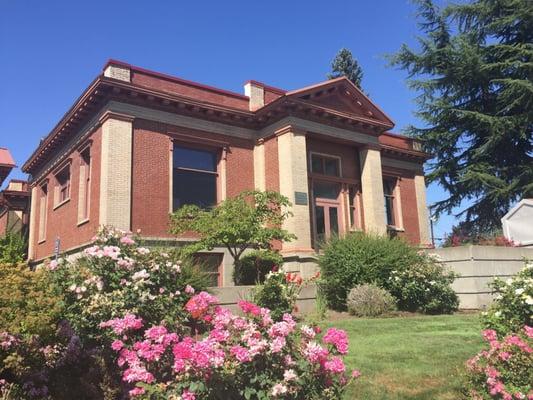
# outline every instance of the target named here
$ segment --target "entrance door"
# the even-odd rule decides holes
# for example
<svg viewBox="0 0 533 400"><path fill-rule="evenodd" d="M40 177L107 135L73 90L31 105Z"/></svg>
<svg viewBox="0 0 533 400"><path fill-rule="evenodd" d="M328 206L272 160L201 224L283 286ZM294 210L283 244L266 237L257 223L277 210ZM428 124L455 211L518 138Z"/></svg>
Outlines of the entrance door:
<svg viewBox="0 0 533 400"><path fill-rule="evenodd" d="M314 207L314 221L316 237L318 243L330 238L333 235L337 235L342 231L342 226L340 200L340 191L341 187L339 183L316 181L313 183Z"/></svg>

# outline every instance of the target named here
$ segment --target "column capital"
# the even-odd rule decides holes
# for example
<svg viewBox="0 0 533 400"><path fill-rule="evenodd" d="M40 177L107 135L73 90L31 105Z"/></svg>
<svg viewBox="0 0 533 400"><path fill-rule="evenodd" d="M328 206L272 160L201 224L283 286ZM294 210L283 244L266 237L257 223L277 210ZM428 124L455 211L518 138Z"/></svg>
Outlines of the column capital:
<svg viewBox="0 0 533 400"><path fill-rule="evenodd" d="M287 133L292 133L298 135L302 135L306 136L307 132L305 129L298 127L294 125L287 125L275 131L274 134L275 136L279 136L283 135Z"/></svg>
<svg viewBox="0 0 533 400"><path fill-rule="evenodd" d="M135 117L125 114L115 112L111 111L106 111L100 116L99 121L99 123L102 124L111 119L127 122L133 122L135 118Z"/></svg>

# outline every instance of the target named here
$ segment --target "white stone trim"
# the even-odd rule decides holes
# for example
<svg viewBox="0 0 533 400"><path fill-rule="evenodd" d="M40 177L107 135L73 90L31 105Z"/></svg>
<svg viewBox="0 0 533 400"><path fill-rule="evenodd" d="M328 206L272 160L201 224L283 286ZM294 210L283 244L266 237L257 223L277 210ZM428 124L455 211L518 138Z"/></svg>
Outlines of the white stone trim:
<svg viewBox="0 0 533 400"><path fill-rule="evenodd" d="M102 125L101 168L100 186L99 225L110 225L127 231L131 229L131 190L132 168L132 122L111 117L104 121Z"/></svg>
<svg viewBox="0 0 533 400"><path fill-rule="evenodd" d="M129 67L127 67L116 65L110 64L105 68L104 72L104 76L107 77L127 82L131 82L131 72Z"/></svg>
<svg viewBox="0 0 533 400"><path fill-rule="evenodd" d="M38 195L39 187L36 186L31 189L30 217L29 226L29 233L28 256L28 260L33 260L35 253L35 244L34 244L36 232L35 233L36 227L36 219L38 199Z"/></svg>
<svg viewBox="0 0 533 400"><path fill-rule="evenodd" d="M266 177L265 154L265 146L263 141L261 141L254 146L253 156L254 160L254 184L256 189L262 191L266 190Z"/></svg>
<svg viewBox="0 0 533 400"><path fill-rule="evenodd" d="M415 175L414 180L415 189L417 205L418 219L419 228L420 234L420 245L427 245L431 244L430 230L429 225L429 214L426 199L426 189L424 175Z"/></svg>
<svg viewBox="0 0 533 400"><path fill-rule="evenodd" d="M385 235L387 231L386 228L386 220L384 206L383 175L382 174L380 149L367 148L360 150L361 176L361 187L365 232L381 235Z"/></svg>

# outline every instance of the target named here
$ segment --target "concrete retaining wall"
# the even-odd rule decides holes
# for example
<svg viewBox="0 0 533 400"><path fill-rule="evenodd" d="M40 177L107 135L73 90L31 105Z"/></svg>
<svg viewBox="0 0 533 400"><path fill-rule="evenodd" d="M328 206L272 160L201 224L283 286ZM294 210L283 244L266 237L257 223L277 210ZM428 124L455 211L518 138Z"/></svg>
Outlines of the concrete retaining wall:
<svg viewBox="0 0 533 400"><path fill-rule="evenodd" d="M237 302L241 300L251 300L251 290L254 286L234 286L232 287L219 287L210 289L215 296L219 299L221 305L235 312L238 309ZM316 285L308 285L303 287L298 300L297 304L300 313L310 313L316 310L316 296L317 290Z"/></svg>
<svg viewBox="0 0 533 400"><path fill-rule="evenodd" d="M523 268L525 259L533 260L533 249L520 247L476 246L467 246L433 249L427 252L438 255L443 263L451 270L461 275L454 282L453 287L460 299L460 309L484 309L492 302L491 290L487 285L496 277L507 279L511 277Z"/></svg>

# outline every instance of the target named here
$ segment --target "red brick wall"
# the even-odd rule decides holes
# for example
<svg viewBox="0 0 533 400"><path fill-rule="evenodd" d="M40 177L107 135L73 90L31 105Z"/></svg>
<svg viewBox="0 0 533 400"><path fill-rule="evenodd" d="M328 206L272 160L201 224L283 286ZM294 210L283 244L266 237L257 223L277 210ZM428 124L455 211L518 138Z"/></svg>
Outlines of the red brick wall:
<svg viewBox="0 0 533 400"><path fill-rule="evenodd" d="M5 212L4 214L0 215L0 236L2 236L6 234L8 219L9 212Z"/></svg>
<svg viewBox="0 0 533 400"><path fill-rule="evenodd" d="M96 232L99 225L99 192L101 145L101 131L99 129L92 134L91 159L91 171L90 206L89 221L78 227L78 204L80 161L80 155L76 150L69 155L72 159L70 170L71 177L70 200L54 210L54 186L56 181L52 172L43 178L48 178L48 195L46 233L45 241L39 244L39 199L36 204L36 209L31 211L35 213L35 227L34 238L35 254L34 259L39 259L53 255L55 240L58 236L61 241L60 247L61 251L89 242Z"/></svg>
<svg viewBox="0 0 533 400"><path fill-rule="evenodd" d="M169 211L169 174L171 141L166 132L166 125L142 120L135 120L134 125L133 143L132 190L132 229L135 233L139 228L142 236L172 236L168 233Z"/></svg>
<svg viewBox="0 0 533 400"><path fill-rule="evenodd" d="M206 88L201 85L188 84L185 80L177 79L166 79L138 71L132 70L132 83L149 89L158 90L172 94L176 94L223 106L231 107L248 111L249 107L249 101L246 97L237 96Z"/></svg>
<svg viewBox="0 0 533 400"><path fill-rule="evenodd" d="M401 179L400 184L400 190L402 211L403 223L405 232L400 233L400 236L405 238L410 242L414 244L420 244L420 236L417 205L416 192L413 177L404 174Z"/></svg>
<svg viewBox="0 0 533 400"><path fill-rule="evenodd" d="M215 134L137 119L134 124L133 147L132 207L132 231L140 229L142 236L173 237L168 232L169 228L170 194L170 163L172 136L168 134L174 132L179 134L199 138L229 143L229 149L226 162L227 197L232 197L245 190L254 189L253 150L253 145L251 141L233 138ZM178 136L175 140L186 145L186 139Z"/></svg>

